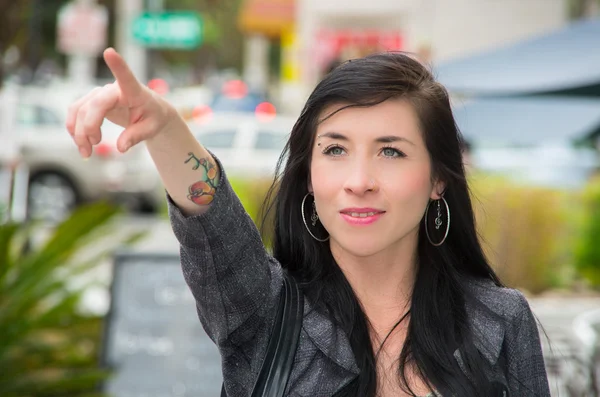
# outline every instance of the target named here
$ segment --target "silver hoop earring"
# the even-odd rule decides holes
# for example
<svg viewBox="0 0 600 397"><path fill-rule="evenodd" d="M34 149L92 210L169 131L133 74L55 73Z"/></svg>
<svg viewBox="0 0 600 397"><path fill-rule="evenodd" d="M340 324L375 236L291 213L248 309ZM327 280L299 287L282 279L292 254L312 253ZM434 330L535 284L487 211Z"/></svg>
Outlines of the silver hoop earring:
<svg viewBox="0 0 600 397"><path fill-rule="evenodd" d="M318 215L316 211L316 206L314 200L312 206L311 222L312 226L316 226L316 223L319 219Z"/></svg>
<svg viewBox="0 0 600 397"><path fill-rule="evenodd" d="M311 236L314 239L320 242L324 242L329 240L330 236L328 236L324 239L321 239L315 236L311 231L307 223L304 210L306 198L312 193L308 192L304 197L301 204L301 213L303 222L308 232ZM312 207L311 222L313 226L316 226L316 223L318 219L318 215L316 211L316 207L314 201L313 202Z"/></svg>
<svg viewBox="0 0 600 397"><path fill-rule="evenodd" d="M441 246L445 241L449 233L450 223L450 212L448 204L443 196L437 200L433 200L428 204L424 218L425 227L425 231L428 239L431 244L435 246ZM428 216L430 207L432 203L436 203L437 205L436 211L437 209L436 217L434 221L435 229L439 230L443 223L442 217L441 202L443 202L446 208L446 214L447 218L446 229L443 237L441 241L436 243L437 242L432 241L429 231L428 222L429 217Z"/></svg>

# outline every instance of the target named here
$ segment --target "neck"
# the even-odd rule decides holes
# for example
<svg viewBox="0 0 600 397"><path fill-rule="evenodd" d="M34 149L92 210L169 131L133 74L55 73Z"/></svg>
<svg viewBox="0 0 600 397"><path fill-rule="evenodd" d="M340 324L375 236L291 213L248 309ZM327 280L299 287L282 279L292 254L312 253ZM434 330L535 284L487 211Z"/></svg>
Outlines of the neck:
<svg viewBox="0 0 600 397"><path fill-rule="evenodd" d="M367 257L359 257L344 249L332 241L331 246L332 254L357 296L372 326L377 333L389 331L392 326L404 315L409 308L416 274L416 252L418 233L411 233L393 246Z"/></svg>

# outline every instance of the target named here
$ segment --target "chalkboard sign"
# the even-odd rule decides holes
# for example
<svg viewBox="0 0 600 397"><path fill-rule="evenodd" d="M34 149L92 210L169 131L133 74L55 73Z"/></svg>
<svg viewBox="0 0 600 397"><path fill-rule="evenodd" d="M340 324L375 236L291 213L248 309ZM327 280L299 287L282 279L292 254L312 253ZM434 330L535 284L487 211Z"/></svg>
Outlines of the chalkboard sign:
<svg viewBox="0 0 600 397"><path fill-rule="evenodd" d="M113 371L113 375L103 384L103 391L112 397L208 397L219 396L222 380L220 356L216 347L203 330L197 315L195 301L183 277L178 255L160 255L129 253L121 253L115 256L113 281L111 289L111 305L107 318L104 338L103 363Z"/></svg>

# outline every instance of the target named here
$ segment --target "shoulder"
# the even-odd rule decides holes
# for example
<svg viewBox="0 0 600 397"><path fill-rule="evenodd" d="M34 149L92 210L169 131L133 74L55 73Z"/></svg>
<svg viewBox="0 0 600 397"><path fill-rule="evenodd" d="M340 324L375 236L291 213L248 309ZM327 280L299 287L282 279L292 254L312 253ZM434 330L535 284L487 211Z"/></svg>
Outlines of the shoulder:
<svg viewBox="0 0 600 397"><path fill-rule="evenodd" d="M521 338L531 339L537 336L537 326L532 312L526 299L522 293L515 289L498 286L492 280L466 278L462 280L464 288L467 316L473 332L475 345L492 364L496 363L505 344L513 345Z"/></svg>
<svg viewBox="0 0 600 397"><path fill-rule="evenodd" d="M498 286L490 280L469 280L466 286L468 290L473 292L471 301L480 302L475 309L466 309L471 315L471 320L475 333L475 343L480 352L494 365L503 357L504 374L510 394L516 396L550 396L544 358L540 336L539 323L532 312L524 295L517 290Z"/></svg>
<svg viewBox="0 0 600 397"><path fill-rule="evenodd" d="M468 278L463 278L462 281L465 291L469 292L475 302L471 302L470 305L482 304L483 306L494 314L508 321L517 320L525 313L530 311L529 303L523 294L519 291L515 289L496 285L493 281L488 279Z"/></svg>

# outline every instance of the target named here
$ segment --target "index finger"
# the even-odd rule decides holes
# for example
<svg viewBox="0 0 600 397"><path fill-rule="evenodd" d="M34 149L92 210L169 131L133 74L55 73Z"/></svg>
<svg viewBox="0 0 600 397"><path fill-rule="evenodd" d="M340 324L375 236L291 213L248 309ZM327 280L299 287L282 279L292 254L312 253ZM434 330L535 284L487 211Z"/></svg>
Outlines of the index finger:
<svg viewBox="0 0 600 397"><path fill-rule="evenodd" d="M143 92L143 88L140 82L136 78L124 59L112 48L109 48L104 51L104 59L116 80L123 95L128 98L133 98L138 96Z"/></svg>

